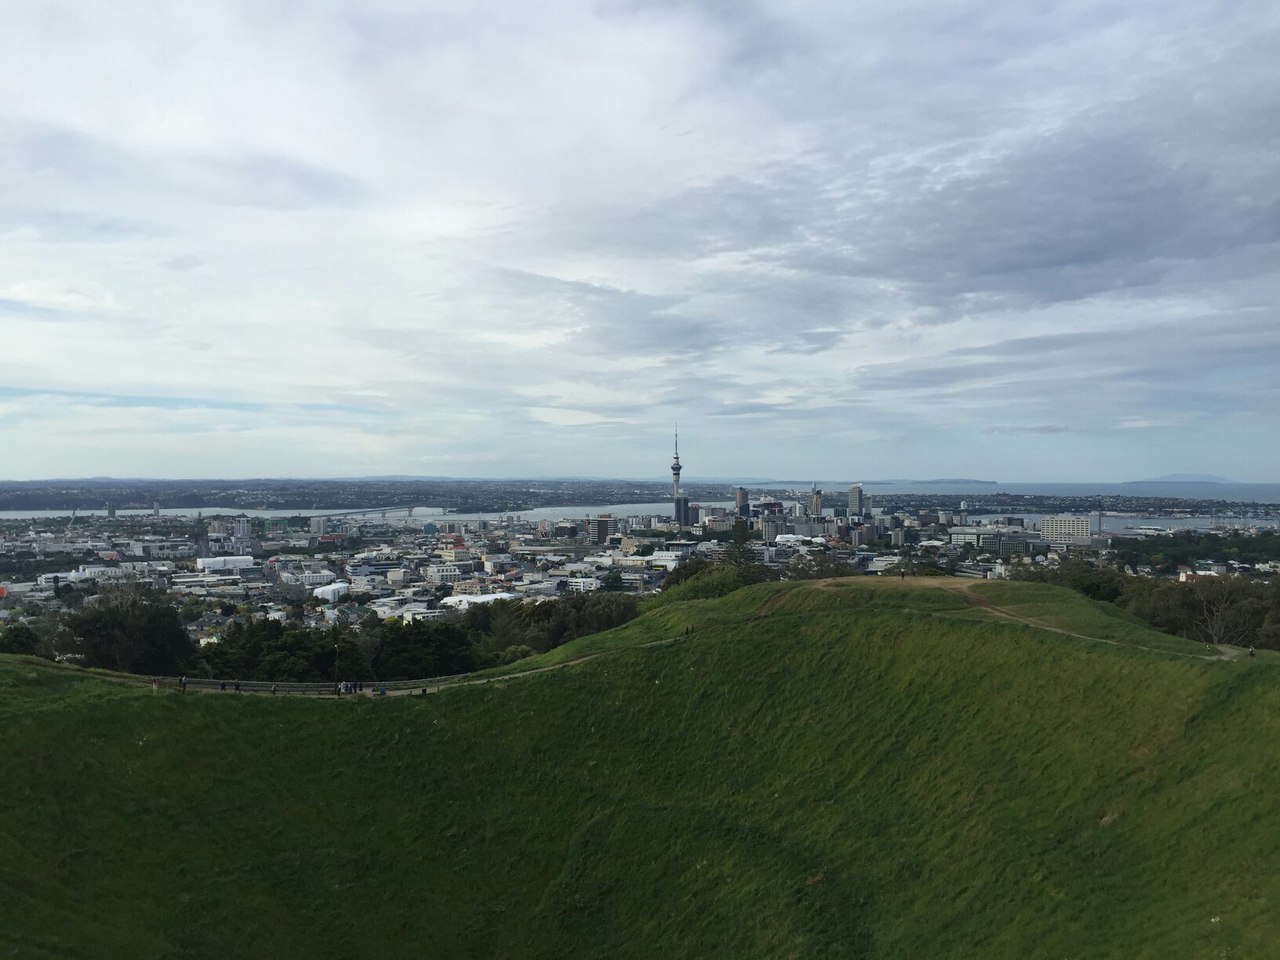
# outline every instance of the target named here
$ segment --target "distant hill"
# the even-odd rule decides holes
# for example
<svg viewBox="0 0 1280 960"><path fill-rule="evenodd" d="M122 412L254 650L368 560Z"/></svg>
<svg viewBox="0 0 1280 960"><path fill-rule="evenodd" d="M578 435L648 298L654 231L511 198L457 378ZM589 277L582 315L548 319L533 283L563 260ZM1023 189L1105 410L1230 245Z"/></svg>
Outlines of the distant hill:
<svg viewBox="0 0 1280 960"><path fill-rule="evenodd" d="M612 633L580 639L531 664L564 668L417 697L325 699L170 693L0 655L0 903L0 955L21 957L806 958L1088 958L1271 956L1280 937L1280 877L1273 868L1280 778L1270 747L1280 733L1280 686L1273 661L1205 660L1202 648L1142 627L1111 607L1039 584L863 579L751 587L721 598L667 602Z"/></svg>
<svg viewBox="0 0 1280 960"><path fill-rule="evenodd" d="M1175 473L1140 481L1131 481L1139 483L1212 483L1227 484L1236 482L1229 479L1214 475L1189 473Z"/></svg>
<svg viewBox="0 0 1280 960"><path fill-rule="evenodd" d="M941 478L937 479L916 480L906 479L888 479L863 481L863 485L950 485L978 485L993 486L998 485L998 481L967 478Z"/></svg>

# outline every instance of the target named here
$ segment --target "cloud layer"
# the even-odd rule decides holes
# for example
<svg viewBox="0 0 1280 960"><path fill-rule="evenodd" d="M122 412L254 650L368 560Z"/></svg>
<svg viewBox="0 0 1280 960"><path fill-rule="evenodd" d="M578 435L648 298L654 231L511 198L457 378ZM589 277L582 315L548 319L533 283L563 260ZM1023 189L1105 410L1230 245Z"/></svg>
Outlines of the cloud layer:
<svg viewBox="0 0 1280 960"><path fill-rule="evenodd" d="M1015 480L1123 479L1184 471L1275 481L1280 457L1265 439L1280 390L1280 153L1280 11L1251 3L991 4L352 3L75 4L54 2L6 7L0 40L0 474L11 479L75 475L662 475L673 422L680 421L686 474L848 477L970 475Z"/></svg>

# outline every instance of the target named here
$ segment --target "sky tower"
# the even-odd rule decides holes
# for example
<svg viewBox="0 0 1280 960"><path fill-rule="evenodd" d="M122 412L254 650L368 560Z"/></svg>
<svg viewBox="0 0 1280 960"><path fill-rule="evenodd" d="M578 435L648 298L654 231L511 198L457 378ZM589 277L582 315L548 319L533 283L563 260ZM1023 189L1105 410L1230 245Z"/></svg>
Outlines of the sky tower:
<svg viewBox="0 0 1280 960"><path fill-rule="evenodd" d="M678 450L678 426L675 433L674 459L671 468L673 479L673 499L678 499L680 496L680 476L682 468L680 462Z"/></svg>
<svg viewBox="0 0 1280 960"><path fill-rule="evenodd" d="M688 499L681 493L680 481L681 467L678 450L678 425L675 432L675 442L674 457L671 467L673 482L673 502L675 523L680 527L686 526L688 521Z"/></svg>

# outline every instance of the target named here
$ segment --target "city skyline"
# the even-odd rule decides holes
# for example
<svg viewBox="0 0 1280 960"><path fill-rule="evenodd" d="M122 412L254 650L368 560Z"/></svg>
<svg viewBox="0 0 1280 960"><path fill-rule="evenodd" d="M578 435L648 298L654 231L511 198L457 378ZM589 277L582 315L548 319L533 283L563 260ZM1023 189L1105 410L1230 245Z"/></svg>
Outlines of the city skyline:
<svg viewBox="0 0 1280 960"><path fill-rule="evenodd" d="M1280 8L1182 3L1056 4L1024 10L982 5L575 3L494 11L441 3L118 5L10 5L0 16L0 170L10 188L0 200L0 480L70 477L660 477L676 420L692 453L686 479L968 477L1006 482L1114 482L1193 472L1258 483L1280 480L1280 452L1265 441L1280 388L1280 189L1271 134L1280 100Z"/></svg>

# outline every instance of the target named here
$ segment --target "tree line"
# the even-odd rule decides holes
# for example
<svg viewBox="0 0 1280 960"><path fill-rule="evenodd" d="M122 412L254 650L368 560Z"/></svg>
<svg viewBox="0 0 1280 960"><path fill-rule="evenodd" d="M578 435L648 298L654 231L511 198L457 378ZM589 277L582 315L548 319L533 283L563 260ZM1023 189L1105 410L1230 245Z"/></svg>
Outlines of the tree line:
<svg viewBox="0 0 1280 960"><path fill-rule="evenodd" d="M1280 579L1261 580L1242 576L1202 576L1186 582L1126 575L1113 567L1094 566L1078 559L1065 560L1055 569L1022 566L1015 571L1014 579L1052 583L1068 587L1095 600L1113 603L1130 612L1157 630L1199 642L1280 649Z"/></svg>
<svg viewBox="0 0 1280 960"><path fill-rule="evenodd" d="M1115 538L1112 543L1114 562L1122 566L1150 566L1157 573L1175 573L1179 566L1190 566L1198 560L1214 559L1252 565L1268 561L1280 561L1280 534L1273 530L1265 530L1257 534L1231 533L1223 534L1193 530L1187 530L1167 535L1142 538Z"/></svg>
<svg viewBox="0 0 1280 960"><path fill-rule="evenodd" d="M407 680L471 672L547 651L576 638L616 627L639 615L638 598L618 593L586 593L530 603L508 600L474 605L463 614L443 620L405 623L398 619L383 621L371 614L357 626L344 623L313 629L299 623L243 616L230 620L219 642L201 646L188 634L179 611L162 595L134 586L108 590L82 609L38 622L36 627L19 621L0 630L0 653L20 653L49 657L62 656L86 666L147 675L190 675L217 679L303 682Z"/></svg>

